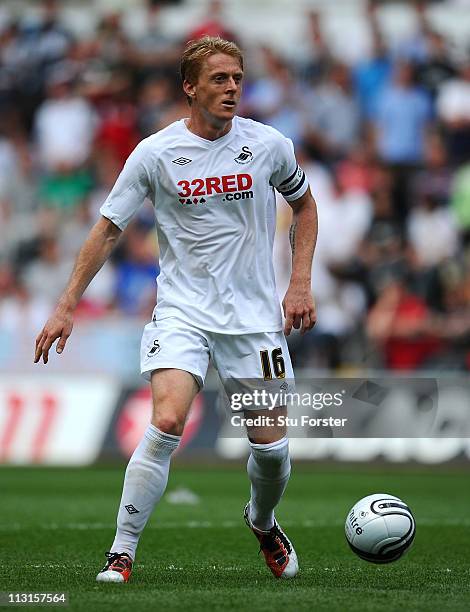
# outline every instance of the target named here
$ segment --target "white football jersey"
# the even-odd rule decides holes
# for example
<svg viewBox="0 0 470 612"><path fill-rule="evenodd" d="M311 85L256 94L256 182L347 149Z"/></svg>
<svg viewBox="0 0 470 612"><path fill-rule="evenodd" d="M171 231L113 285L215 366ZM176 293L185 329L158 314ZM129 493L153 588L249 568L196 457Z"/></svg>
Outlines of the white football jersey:
<svg viewBox="0 0 470 612"><path fill-rule="evenodd" d="M174 316L202 329L225 334L237 334L279 331L282 327L282 317L276 289L272 258L272 251L276 220L275 188L290 202L306 193L308 185L304 172L297 164L292 143L275 129L252 120L235 117L230 131L218 140L210 141L193 134L182 119L140 142L129 158L100 212L123 230L145 198L149 197L154 204L160 253L157 304L154 313L154 321Z"/></svg>

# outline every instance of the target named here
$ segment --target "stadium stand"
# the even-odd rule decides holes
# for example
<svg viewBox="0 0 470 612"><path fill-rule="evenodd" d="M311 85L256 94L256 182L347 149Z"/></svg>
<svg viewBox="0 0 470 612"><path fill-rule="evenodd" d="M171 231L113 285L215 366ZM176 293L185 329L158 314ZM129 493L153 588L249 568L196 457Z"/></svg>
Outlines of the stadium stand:
<svg viewBox="0 0 470 612"><path fill-rule="evenodd" d="M468 9L466 2L335 2L335 12L327 1L296 3L280 0L159 3L89 2L90 11L83 11L83 3L46 0L36 3L3 1L0 11L0 333L4 340L24 332L29 342L63 286L81 242L129 152L140 139L187 114L180 88L177 59L187 37L216 32L237 39L250 59L241 114L276 126L294 141L320 210L320 232L313 277L319 321L311 337L292 337L294 365L342 370L353 365L408 370L442 368L465 371L470 367L470 21L462 17ZM85 327L93 322L105 330L113 321L149 319L155 292L153 253L159 253L152 228L153 211L147 203L126 232L109 265L97 276L80 305L80 319ZM289 209L279 201L279 234L275 250L275 264L281 292L288 276L290 254L285 235L289 220ZM0 353L0 363L17 363L7 351ZM143 296L136 303L129 294Z"/></svg>

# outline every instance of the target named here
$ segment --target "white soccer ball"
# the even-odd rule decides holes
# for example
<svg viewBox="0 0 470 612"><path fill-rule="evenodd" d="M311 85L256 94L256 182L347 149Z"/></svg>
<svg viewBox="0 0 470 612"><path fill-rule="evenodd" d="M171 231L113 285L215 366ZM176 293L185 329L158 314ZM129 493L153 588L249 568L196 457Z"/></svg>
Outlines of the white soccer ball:
<svg viewBox="0 0 470 612"><path fill-rule="evenodd" d="M412 544L416 529L414 517L409 507L400 499L394 496L386 494L375 494L365 497L356 503L348 514L345 525L345 534L350 547L360 558L373 563L387 563L398 560L405 554Z"/></svg>

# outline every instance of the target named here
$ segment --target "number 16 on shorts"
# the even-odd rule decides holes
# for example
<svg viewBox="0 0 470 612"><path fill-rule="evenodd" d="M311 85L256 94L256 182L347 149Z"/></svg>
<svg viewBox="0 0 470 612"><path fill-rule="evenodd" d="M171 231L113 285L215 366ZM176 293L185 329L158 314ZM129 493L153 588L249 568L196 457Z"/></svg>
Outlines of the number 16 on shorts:
<svg viewBox="0 0 470 612"><path fill-rule="evenodd" d="M265 349L260 351L261 364L263 375L265 381L272 380L273 378L284 379L285 377L285 363L282 354L282 347L277 347L270 352Z"/></svg>

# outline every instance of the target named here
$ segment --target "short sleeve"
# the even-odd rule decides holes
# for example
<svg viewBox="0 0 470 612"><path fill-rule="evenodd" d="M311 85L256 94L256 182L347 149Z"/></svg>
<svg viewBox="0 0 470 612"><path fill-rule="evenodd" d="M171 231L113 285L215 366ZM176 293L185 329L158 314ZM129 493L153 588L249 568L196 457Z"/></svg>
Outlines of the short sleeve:
<svg viewBox="0 0 470 612"><path fill-rule="evenodd" d="M146 140L140 142L128 158L110 193L100 209L100 213L105 217L109 219L123 231L135 213L151 193L151 186L148 168L149 168L149 148Z"/></svg>
<svg viewBox="0 0 470 612"><path fill-rule="evenodd" d="M292 141L279 134L279 136L276 140L273 155L274 169L271 178L271 183L284 198L288 201L293 201L304 195L308 188L308 182L305 174L301 167L297 164Z"/></svg>

